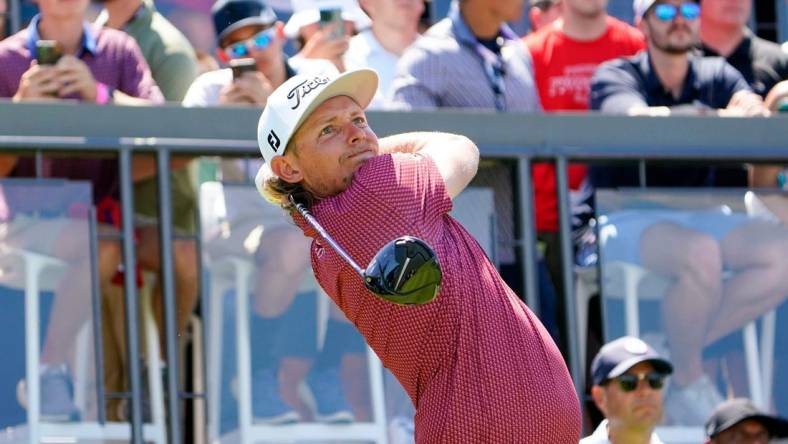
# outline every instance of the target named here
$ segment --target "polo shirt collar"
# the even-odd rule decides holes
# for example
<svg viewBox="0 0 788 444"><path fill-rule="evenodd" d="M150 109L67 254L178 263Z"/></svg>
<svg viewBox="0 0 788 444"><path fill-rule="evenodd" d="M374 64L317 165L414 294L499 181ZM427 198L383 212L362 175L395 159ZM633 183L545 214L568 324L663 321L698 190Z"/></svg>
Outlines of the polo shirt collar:
<svg viewBox="0 0 788 444"><path fill-rule="evenodd" d="M691 103L698 95L698 91L700 88L698 81L697 71L700 58L691 52L688 55L688 69L683 84L682 91L678 99L674 98L663 86L651 62L651 58L648 51L643 51L635 57L639 57L639 70L643 73L646 80L646 89L650 97L671 96L671 101L678 103Z"/></svg>
<svg viewBox="0 0 788 444"><path fill-rule="evenodd" d="M83 22L83 30L81 46L82 51L86 51L95 56L97 45L97 38L96 34L88 22ZM40 21L40 14L37 14L31 21L27 29L27 33L28 37L26 45L32 57L35 57L36 51L36 43L40 37L38 30L38 25Z"/></svg>
<svg viewBox="0 0 788 444"><path fill-rule="evenodd" d="M155 6L151 0L143 0L139 8L135 12L133 16L123 25L123 30L128 30L129 26L136 22L151 23L154 12L156 12ZM105 26L109 18L106 8L101 10L101 11L94 22L95 25L101 27Z"/></svg>
<svg viewBox="0 0 788 444"><path fill-rule="evenodd" d="M465 44L471 45L475 45L479 42L463 18L459 6L459 2L453 1L451 4L448 16L452 23L452 29L458 41ZM500 26L499 35L503 37L507 40L517 40L517 35L505 22Z"/></svg>

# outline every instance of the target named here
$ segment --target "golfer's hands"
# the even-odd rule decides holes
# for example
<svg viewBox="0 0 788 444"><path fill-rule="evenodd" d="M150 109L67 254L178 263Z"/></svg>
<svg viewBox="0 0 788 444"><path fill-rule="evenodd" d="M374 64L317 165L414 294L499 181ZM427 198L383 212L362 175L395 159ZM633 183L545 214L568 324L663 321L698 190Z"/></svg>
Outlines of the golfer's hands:
<svg viewBox="0 0 788 444"><path fill-rule="evenodd" d="M60 88L61 84L58 78L58 71L54 66L48 65L39 65L37 61L33 60L28 70L23 73L20 79L19 88L13 97L13 101L44 100L51 100L57 93Z"/></svg>
<svg viewBox="0 0 788 444"><path fill-rule="evenodd" d="M261 72L244 72L241 76L230 84L222 88L220 93L219 102L223 104L243 104L264 106L268 98L274 89L270 82Z"/></svg>

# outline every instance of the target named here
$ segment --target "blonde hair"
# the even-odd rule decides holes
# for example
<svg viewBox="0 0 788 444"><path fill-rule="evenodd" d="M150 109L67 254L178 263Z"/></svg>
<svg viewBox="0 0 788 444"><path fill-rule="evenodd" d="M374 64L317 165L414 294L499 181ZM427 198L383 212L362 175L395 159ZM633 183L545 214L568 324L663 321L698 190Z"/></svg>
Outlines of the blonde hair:
<svg viewBox="0 0 788 444"><path fill-rule="evenodd" d="M292 214L297 211L290 199L290 195L299 203L303 204L309 210L319 200L300 183L291 183L284 180L278 176L269 168L267 177L265 177L262 186L261 194L266 200ZM286 146L285 152L292 150L293 154L297 155L297 149L293 139Z"/></svg>

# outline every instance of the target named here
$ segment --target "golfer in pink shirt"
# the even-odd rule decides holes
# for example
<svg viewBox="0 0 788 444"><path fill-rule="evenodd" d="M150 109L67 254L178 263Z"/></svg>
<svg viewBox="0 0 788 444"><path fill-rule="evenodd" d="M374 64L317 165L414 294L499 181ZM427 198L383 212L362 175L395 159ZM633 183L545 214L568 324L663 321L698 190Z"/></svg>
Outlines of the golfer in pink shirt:
<svg viewBox="0 0 788 444"><path fill-rule="evenodd" d="M473 237L449 215L453 200L476 175L479 157L477 146L465 137L442 133L409 133L378 139L368 125L364 112L378 87L375 71L363 69L333 77L295 76L276 89L269 98L258 127L258 140L265 163L257 177L258 190L269 200L289 211L307 236L314 238L311 250L312 267L319 282L403 386L416 406L416 443L578 443L581 426L579 402L561 354L539 320L507 286ZM366 288L364 280L303 218L289 201L294 194L357 263L367 265L380 248L398 236L409 235L423 239L435 252L444 276L435 300L421 305L399 305L378 297Z"/></svg>

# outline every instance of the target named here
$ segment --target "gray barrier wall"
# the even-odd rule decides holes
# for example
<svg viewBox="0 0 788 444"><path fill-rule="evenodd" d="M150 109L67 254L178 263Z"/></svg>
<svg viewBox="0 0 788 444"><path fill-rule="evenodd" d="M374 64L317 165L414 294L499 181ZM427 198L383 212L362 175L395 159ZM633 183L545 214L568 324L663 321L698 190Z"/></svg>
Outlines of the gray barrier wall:
<svg viewBox="0 0 788 444"><path fill-rule="evenodd" d="M575 309L573 302L573 290L568 189L566 174L568 160L614 160L675 159L717 161L788 161L788 120L783 116L753 119L737 118L689 117L654 118L571 114L554 115L499 114L461 111L395 113L371 112L368 119L379 136L408 131L444 131L464 134L479 144L483 157L512 159L517 162L519 225L521 229L522 265L527 301L537 312L535 235L531 197L530 163L535 159L555 162L558 173L558 189L563 260L566 319L568 330L569 367L580 395L583 389L583 365L580 361ZM63 103L37 104L0 102L0 150L23 150L90 151L116 153L120 157L121 188L124 210L124 262L135 263L131 221L132 184L130 172L131 154L141 152L155 153L159 162L159 172L167 172L171 154L257 156L256 125L260 110L246 108L186 109L177 106L147 107L108 107ZM127 313L132 402L131 416L136 443L141 439L141 386L137 318ZM168 242L163 242L163 288L165 293L166 345L168 350L175 350L172 254ZM168 353L170 442L180 442L176 353ZM169 183L160 179L160 210L163 238L172 239ZM136 304L134 274L126 273L126 304Z"/></svg>

